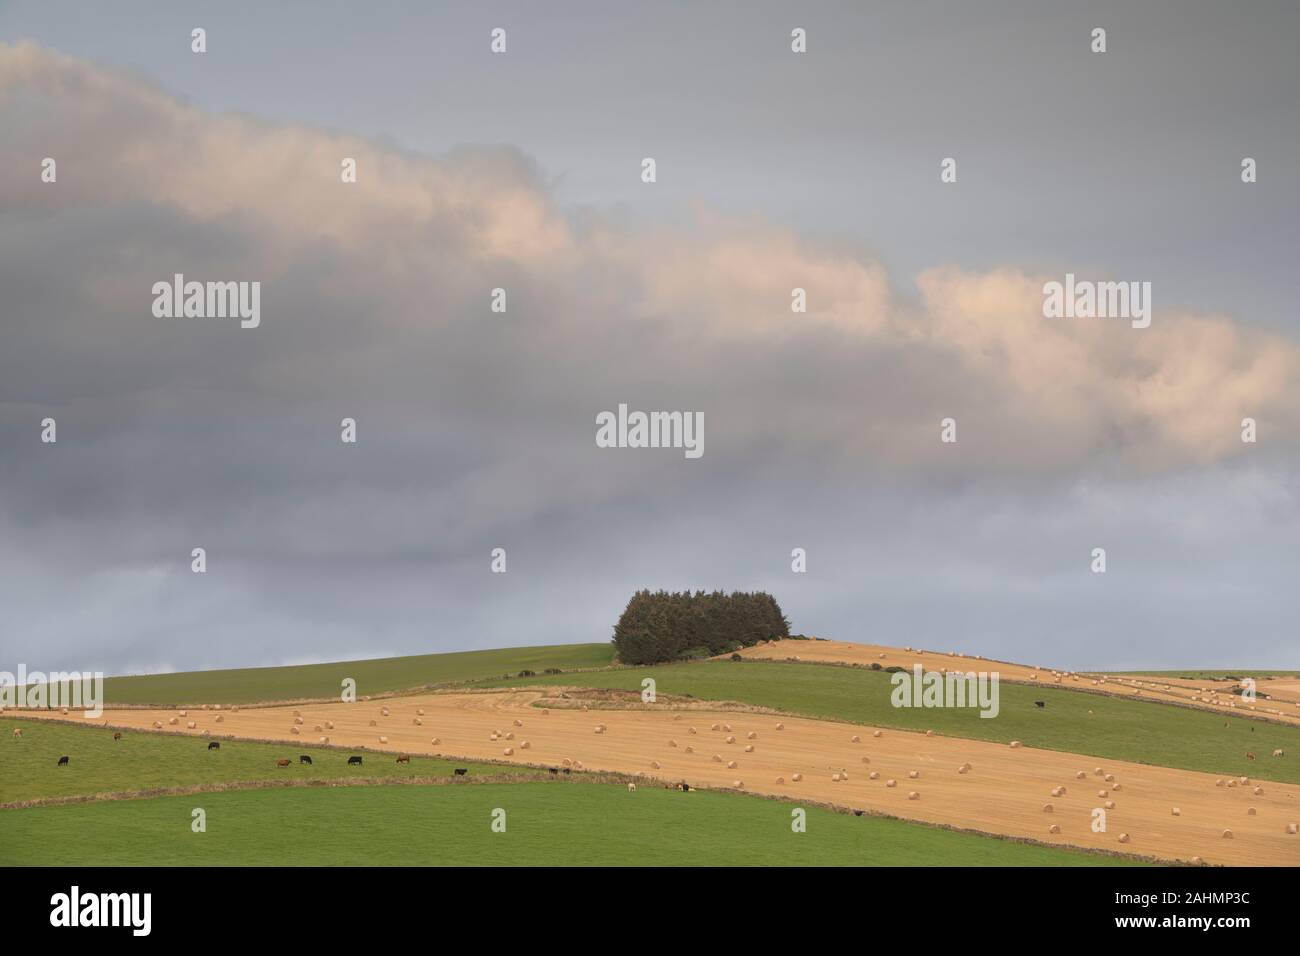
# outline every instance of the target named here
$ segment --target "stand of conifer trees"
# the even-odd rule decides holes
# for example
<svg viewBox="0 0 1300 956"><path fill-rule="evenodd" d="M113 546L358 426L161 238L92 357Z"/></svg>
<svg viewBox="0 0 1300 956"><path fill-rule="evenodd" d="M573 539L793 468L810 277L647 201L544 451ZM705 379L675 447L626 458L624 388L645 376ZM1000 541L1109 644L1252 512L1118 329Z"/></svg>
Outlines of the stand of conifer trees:
<svg viewBox="0 0 1300 956"><path fill-rule="evenodd" d="M789 637L789 623L775 599L765 592L674 592L640 590L632 596L614 629L614 641L620 662L627 664L646 664L718 655L763 641Z"/></svg>

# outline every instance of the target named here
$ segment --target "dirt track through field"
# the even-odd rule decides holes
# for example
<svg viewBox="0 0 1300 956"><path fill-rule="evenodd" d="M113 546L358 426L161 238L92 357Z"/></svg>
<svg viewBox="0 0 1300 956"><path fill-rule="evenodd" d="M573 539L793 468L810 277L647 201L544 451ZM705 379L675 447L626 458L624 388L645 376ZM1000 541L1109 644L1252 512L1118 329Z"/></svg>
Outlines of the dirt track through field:
<svg viewBox="0 0 1300 956"><path fill-rule="evenodd" d="M159 720L167 731L284 741L284 757L296 760L298 747L328 738L331 745L561 767L567 759L583 769L638 774L664 782L685 780L696 786L727 788L742 780L745 791L818 802L1038 841L1180 860L1246 865L1300 865L1300 836L1287 833L1287 824L1300 821L1300 787L1267 782L1218 787L1212 775L998 744L885 729L873 737L873 727L737 711L576 709L536 706L561 692L553 689L437 694L369 701L230 710L126 710L106 712L99 724L148 730ZM1091 831L1092 811L1111 801L1105 834ZM365 753L365 762L394 759L392 754ZM317 759L347 759L343 753Z"/></svg>
<svg viewBox="0 0 1300 956"><path fill-rule="evenodd" d="M1139 675L1105 675L1070 672L928 650L821 640L786 640L744 648L738 653L752 659L869 666L875 662L883 667L896 666L911 669L917 662L927 670L997 671L1003 681L1104 693L1118 697L1174 703L1233 716L1263 718L1300 725L1300 679L1293 677L1259 678L1256 682L1256 702L1248 703L1232 692L1238 682L1221 680L1197 680Z"/></svg>

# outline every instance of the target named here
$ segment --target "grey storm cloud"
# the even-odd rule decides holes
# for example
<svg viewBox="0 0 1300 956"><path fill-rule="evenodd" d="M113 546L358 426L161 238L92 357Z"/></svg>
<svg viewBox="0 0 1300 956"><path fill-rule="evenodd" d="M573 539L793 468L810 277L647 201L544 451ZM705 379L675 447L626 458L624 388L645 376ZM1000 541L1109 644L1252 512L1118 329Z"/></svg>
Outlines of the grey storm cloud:
<svg viewBox="0 0 1300 956"><path fill-rule="evenodd" d="M1013 262L980 271L942 264L920 272L906 295L880 261L841 241L701 205L673 223L562 203L541 165L516 147L463 147L432 157L361 136L197 108L141 78L25 43L0 47L0 336L0 578L5 607L0 652L35 667L137 669L254 664L602 638L636 587L768 587L804 632L957 648L1079 667L1194 661L1297 664L1282 622L1295 611L1296 454L1300 443L1300 342L1235 315L1161 306L1145 331L1116 320L1044 320L1041 273ZM595 446L595 415L618 405L704 413L706 454L694 462L671 450L612 451ZM192 280L260 281L262 326L241 330L237 320L154 317L150 287L179 273ZM1088 553L1106 545L1113 570L1103 580L1087 572ZM810 574L789 573L793 546L809 549ZM507 548L509 574L488 573L489 550ZM207 549L209 573L190 574L190 548ZM1244 416L1259 421L1259 445L1239 441ZM939 443L939 421L957 419L958 444ZM338 441L343 417L359 422L355 447ZM58 444L39 443L39 422L58 420ZM58 159L58 184L39 181L44 156ZM358 183L340 183L342 158L357 159ZM808 313L791 314L793 288L807 289ZM491 290L506 289L508 312L489 311Z"/></svg>

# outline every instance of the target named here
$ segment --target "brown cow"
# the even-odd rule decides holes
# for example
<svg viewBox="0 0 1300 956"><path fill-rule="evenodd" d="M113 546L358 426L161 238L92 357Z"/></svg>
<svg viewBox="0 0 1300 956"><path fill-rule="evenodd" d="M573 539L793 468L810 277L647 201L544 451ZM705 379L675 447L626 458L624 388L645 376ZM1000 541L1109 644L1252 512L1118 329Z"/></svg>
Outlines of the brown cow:
<svg viewBox="0 0 1300 956"><path fill-rule="evenodd" d="M1245 754L1246 759L1251 760L1255 760L1257 755L1253 752L1247 751Z"/></svg>
<svg viewBox="0 0 1300 956"><path fill-rule="evenodd" d="M405 763L410 764L410 755L406 754L399 754L396 759L396 763L400 764Z"/></svg>
<svg viewBox="0 0 1300 956"><path fill-rule="evenodd" d="M281 759L277 760L277 767L286 767L290 766L291 762L289 759Z"/></svg>
<svg viewBox="0 0 1300 956"><path fill-rule="evenodd" d="M113 735L113 740L118 741L122 739L122 734L119 732L115 732Z"/></svg>

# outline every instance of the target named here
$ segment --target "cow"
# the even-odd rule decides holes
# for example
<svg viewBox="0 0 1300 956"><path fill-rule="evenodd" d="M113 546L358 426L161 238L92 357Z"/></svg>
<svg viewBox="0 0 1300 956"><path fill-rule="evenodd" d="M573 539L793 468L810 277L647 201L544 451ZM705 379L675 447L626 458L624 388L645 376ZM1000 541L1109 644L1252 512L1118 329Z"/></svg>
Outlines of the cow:
<svg viewBox="0 0 1300 956"><path fill-rule="evenodd" d="M689 792L691 788L686 781L681 781L680 788L682 792Z"/></svg>
<svg viewBox="0 0 1300 956"><path fill-rule="evenodd" d="M349 757L348 762L347 760L348 765L361 765L363 761L362 757L354 755Z"/></svg>
<svg viewBox="0 0 1300 956"><path fill-rule="evenodd" d="M571 769L567 767L565 767L562 771L563 774L567 775L571 774Z"/></svg>
<svg viewBox="0 0 1300 956"><path fill-rule="evenodd" d="M65 755L60 757L57 764L59 766L64 766L69 764L69 757Z"/></svg>
<svg viewBox="0 0 1300 956"><path fill-rule="evenodd" d="M290 766L291 762L288 758L284 758L277 760L276 765L282 768Z"/></svg>
<svg viewBox="0 0 1300 956"><path fill-rule="evenodd" d="M1035 703L1036 708L1041 709L1045 708L1045 701L1037 700L1033 702Z"/></svg>
<svg viewBox="0 0 1300 956"><path fill-rule="evenodd" d="M211 751L220 749L220 743L216 741L212 741L208 743L207 750Z"/></svg>
<svg viewBox="0 0 1300 956"><path fill-rule="evenodd" d="M454 776L465 776L467 773L467 769L463 768L454 768Z"/></svg>
<svg viewBox="0 0 1300 956"><path fill-rule="evenodd" d="M312 758L308 755L300 755L299 760L300 764L311 765L313 764Z"/></svg>
<svg viewBox="0 0 1300 956"><path fill-rule="evenodd" d="M409 765L411 757L407 754L399 754L396 759L396 763L399 764L405 763Z"/></svg>
<svg viewBox="0 0 1300 956"><path fill-rule="evenodd" d="M113 741L120 741L122 738L122 734L119 732L115 732L113 735Z"/></svg>
<svg viewBox="0 0 1300 956"><path fill-rule="evenodd" d="M550 775L558 775L559 771L557 768L548 768Z"/></svg>
<svg viewBox="0 0 1300 956"><path fill-rule="evenodd" d="M22 738L22 728L15 728L12 733L13 738Z"/></svg>
<svg viewBox="0 0 1300 956"><path fill-rule="evenodd" d="M1245 754L1246 759L1253 761L1256 759L1256 753L1248 751Z"/></svg>

